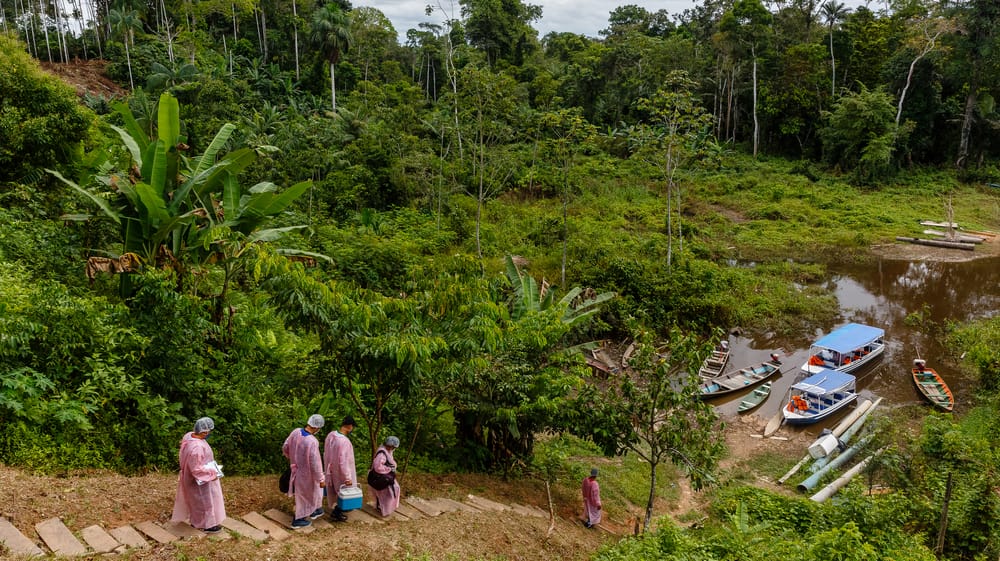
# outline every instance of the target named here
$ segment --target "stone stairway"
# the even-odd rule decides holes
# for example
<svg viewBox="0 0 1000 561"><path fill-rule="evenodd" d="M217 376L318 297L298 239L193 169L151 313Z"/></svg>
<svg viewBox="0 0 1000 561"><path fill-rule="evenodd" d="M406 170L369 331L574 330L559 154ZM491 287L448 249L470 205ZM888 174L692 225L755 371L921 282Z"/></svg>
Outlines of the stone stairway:
<svg viewBox="0 0 1000 561"><path fill-rule="evenodd" d="M238 518L228 518L222 522L225 532L208 535L184 523L144 521L108 530L96 525L81 529L77 535L67 527L60 518L52 518L34 525L39 540L31 539L7 520L0 516L0 556L5 553L26 557L37 557L51 555L68 557L98 554L120 554L133 549L139 549L189 539L247 539L259 542L271 540L282 541L290 538L295 533L308 533L330 529L335 526L325 518L314 520L311 526L299 529L291 529L292 515L279 509L270 509L263 513L249 512ZM548 512L537 507L514 504L504 504L470 494L461 501L446 498L428 499L412 496L404 498L396 511L387 518L377 513L372 504L364 504L362 508L346 512L349 523L378 525L386 523L416 521L449 513L465 513L509 511L518 515L548 518Z"/></svg>

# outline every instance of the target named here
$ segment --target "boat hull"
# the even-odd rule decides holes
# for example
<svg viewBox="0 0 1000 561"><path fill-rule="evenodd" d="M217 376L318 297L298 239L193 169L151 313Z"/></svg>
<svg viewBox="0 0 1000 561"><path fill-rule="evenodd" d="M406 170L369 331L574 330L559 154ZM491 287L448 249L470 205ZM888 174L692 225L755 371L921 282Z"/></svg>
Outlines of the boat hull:
<svg viewBox="0 0 1000 561"><path fill-rule="evenodd" d="M831 370L847 373L854 372L882 355L885 349L884 330L870 326L852 323L835 330L813 343L810 348L809 359L802 365L801 370L810 376L826 370Z"/></svg>
<svg viewBox="0 0 1000 561"><path fill-rule="evenodd" d="M923 369L919 369L915 368L911 369L912 378L917 389L925 399L937 408L943 411L952 412L954 407L954 397L950 389L937 372L931 368L924 367Z"/></svg>
<svg viewBox="0 0 1000 561"><path fill-rule="evenodd" d="M738 412L743 413L748 412L760 406L769 397L771 390L772 382L768 381L756 388L745 398L741 401L738 407Z"/></svg>
<svg viewBox="0 0 1000 561"><path fill-rule="evenodd" d="M795 425L810 424L815 423L832 416L845 408L857 399L857 394L850 394L849 396L827 407L817 411L810 409L803 412L796 411L796 412L789 411L787 404L782 411L785 423Z"/></svg>
<svg viewBox="0 0 1000 561"><path fill-rule="evenodd" d="M769 361L752 366L731 371L725 374L706 380L700 388L700 397L705 400L740 392L753 388L781 373L779 362Z"/></svg>

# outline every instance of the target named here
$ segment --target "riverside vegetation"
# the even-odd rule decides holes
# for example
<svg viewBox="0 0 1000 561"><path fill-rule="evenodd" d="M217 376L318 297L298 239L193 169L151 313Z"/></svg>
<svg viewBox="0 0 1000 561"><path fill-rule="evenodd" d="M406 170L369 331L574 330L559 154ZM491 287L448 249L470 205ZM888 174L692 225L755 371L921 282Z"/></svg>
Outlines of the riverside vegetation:
<svg viewBox="0 0 1000 561"><path fill-rule="evenodd" d="M180 6L158 6L147 15L121 5L78 37L52 33L64 60L101 45L111 76L129 91L123 99L82 98L36 67L42 28L0 39L0 460L7 465L48 473L103 468L129 473L175 469L176 440L194 418L210 414L222 429L213 445L232 474L271 474L282 467L275 443L314 411L334 418L350 410L360 422L359 461L387 433L404 434L402 468L419 473L477 471L575 486L582 456L626 454L626 480L608 498L652 507L666 480L685 478L712 497L705 518L692 528L662 518L651 532L601 549L597 559L932 559L947 474L954 485L944 558L985 559L1000 555L999 500L994 490L1000 358L1000 318L935 327L979 383L975 404L959 417L895 410L873 444L888 447L868 476L894 492L870 497L859 480L833 504L820 505L715 475L723 452L720 421L693 391L666 391L681 372L693 372L722 328L735 325L795 333L833 322L838 307L824 282L826 263L870 259L872 247L918 231L917 220L945 214L971 229L1000 228L995 175L996 148L990 141L996 8L977 0L952 13L934 3L910 2L889 13L831 11L826 29L748 0L730 4L707 2L674 25L633 6L615 9L603 40L555 33L540 44L530 32L531 6L463 2L462 19L411 33L402 47L378 11L334 2L308 18L282 11L275 29L262 24L269 6L239 7L244 36L223 43L230 19ZM601 340L639 340L636 377L598 377L585 367L579 346ZM789 466L764 464L756 469L776 477ZM826 73L831 51L841 83ZM180 34L161 23L184 20ZM761 64L761 85L747 72Z"/></svg>

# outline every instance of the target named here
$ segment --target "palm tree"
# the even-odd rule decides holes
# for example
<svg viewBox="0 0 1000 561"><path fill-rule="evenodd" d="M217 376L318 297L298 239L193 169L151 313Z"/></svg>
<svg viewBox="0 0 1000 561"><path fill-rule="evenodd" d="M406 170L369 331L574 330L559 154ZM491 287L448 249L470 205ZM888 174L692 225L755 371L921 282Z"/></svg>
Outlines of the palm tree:
<svg viewBox="0 0 1000 561"><path fill-rule="evenodd" d="M117 33L121 35L125 48L130 81L130 88L134 90L134 86L129 47L129 42L133 35L135 29L142 30L142 25L137 11L133 10L126 11L112 8L109 12L109 17L112 27Z"/></svg>
<svg viewBox="0 0 1000 561"><path fill-rule="evenodd" d="M350 49L353 41L350 31L350 16L334 3L328 3L314 13L312 31L310 37L312 43L329 63L331 80L331 94L333 111L336 113L335 66L339 61L342 53Z"/></svg>
<svg viewBox="0 0 1000 561"><path fill-rule="evenodd" d="M830 0L823 4L822 9L823 16L828 26L829 34L829 45L831 57L832 79L832 91L831 95L835 97L836 85L835 60L833 42L833 32L835 25L845 17L850 10L842 3L835 0Z"/></svg>

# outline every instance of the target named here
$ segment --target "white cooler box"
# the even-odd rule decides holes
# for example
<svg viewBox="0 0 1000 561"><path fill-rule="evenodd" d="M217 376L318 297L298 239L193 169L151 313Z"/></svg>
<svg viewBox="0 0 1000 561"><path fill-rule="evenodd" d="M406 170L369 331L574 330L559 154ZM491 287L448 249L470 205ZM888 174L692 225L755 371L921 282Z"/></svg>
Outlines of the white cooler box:
<svg viewBox="0 0 1000 561"><path fill-rule="evenodd" d="M337 496L337 504L342 511L347 511L359 509L363 506L363 494L360 487L355 487L341 486Z"/></svg>

